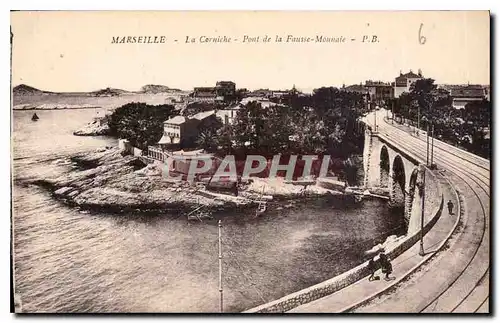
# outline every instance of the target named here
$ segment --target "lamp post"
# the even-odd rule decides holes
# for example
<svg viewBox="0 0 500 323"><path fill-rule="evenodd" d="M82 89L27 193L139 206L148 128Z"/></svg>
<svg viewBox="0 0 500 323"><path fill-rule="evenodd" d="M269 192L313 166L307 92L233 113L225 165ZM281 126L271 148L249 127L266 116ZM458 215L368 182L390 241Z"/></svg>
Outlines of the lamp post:
<svg viewBox="0 0 500 323"><path fill-rule="evenodd" d="M392 100L391 113L391 122L393 125L394 119L394 100Z"/></svg>
<svg viewBox="0 0 500 323"><path fill-rule="evenodd" d="M425 253L423 244L424 230L424 219L425 199L425 189L426 175L426 171L425 167L422 167L423 173L422 175L423 177L422 185L421 190L421 217L420 222L421 220L420 233L420 246L419 255L424 257Z"/></svg>
<svg viewBox="0 0 500 323"><path fill-rule="evenodd" d="M426 166L429 166L429 126L427 123L426 140L427 138L426 143Z"/></svg>
<svg viewBox="0 0 500 323"><path fill-rule="evenodd" d="M417 136L419 134L420 124L420 105L418 105L417 110L417 128L416 132Z"/></svg>
<svg viewBox="0 0 500 323"><path fill-rule="evenodd" d="M222 245L221 241L222 229L221 219L218 222L218 244L219 250L218 254L219 268L219 284L220 304L220 312L223 313L223 296L222 275Z"/></svg>
<svg viewBox="0 0 500 323"><path fill-rule="evenodd" d="M434 125L432 122L431 139L431 152L430 163L432 169L433 166L433 158L434 154L433 156L434 138Z"/></svg>

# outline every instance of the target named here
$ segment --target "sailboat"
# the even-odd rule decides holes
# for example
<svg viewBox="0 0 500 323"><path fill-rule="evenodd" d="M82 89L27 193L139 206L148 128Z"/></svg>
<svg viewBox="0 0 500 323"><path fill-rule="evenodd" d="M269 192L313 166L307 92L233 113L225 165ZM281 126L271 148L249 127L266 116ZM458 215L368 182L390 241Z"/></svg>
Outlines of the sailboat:
<svg viewBox="0 0 500 323"><path fill-rule="evenodd" d="M31 119L33 121L38 121L39 118L36 113L34 113Z"/></svg>

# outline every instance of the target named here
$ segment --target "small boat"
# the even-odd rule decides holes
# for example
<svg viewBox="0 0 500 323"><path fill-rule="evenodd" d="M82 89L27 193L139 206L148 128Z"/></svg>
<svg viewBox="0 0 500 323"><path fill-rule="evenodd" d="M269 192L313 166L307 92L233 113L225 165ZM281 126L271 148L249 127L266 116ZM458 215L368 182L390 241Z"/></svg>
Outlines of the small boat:
<svg viewBox="0 0 500 323"><path fill-rule="evenodd" d="M203 219L207 219L208 220L212 219L211 212L207 210L205 210L201 209L205 206L199 206L188 214L187 215L187 220L190 221L197 220L201 222L202 222Z"/></svg>
<svg viewBox="0 0 500 323"><path fill-rule="evenodd" d="M37 121L39 118L36 113L34 113L31 119L33 121Z"/></svg>
<svg viewBox="0 0 500 323"><path fill-rule="evenodd" d="M265 201L259 201L259 203L256 212L256 217L259 216L265 212L267 208L267 202Z"/></svg>
<svg viewBox="0 0 500 323"><path fill-rule="evenodd" d="M257 217L261 215L266 211L267 207L267 202L262 199L262 198L264 195L264 187L263 187L260 200L257 202L259 203L256 211L255 217Z"/></svg>

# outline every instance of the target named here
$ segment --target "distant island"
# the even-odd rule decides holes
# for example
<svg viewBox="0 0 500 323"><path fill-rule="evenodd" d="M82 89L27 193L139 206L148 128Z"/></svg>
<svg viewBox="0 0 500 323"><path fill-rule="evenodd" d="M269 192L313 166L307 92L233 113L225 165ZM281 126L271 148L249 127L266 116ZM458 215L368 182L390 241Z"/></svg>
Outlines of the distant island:
<svg viewBox="0 0 500 323"><path fill-rule="evenodd" d="M143 93L154 93L152 94L167 92L182 92L182 89L170 88L166 86L162 85L147 84L149 85L144 85L141 89Z"/></svg>
<svg viewBox="0 0 500 323"><path fill-rule="evenodd" d="M115 88L106 88L88 92L54 92L42 90L36 88L25 84L21 84L14 87L12 91L14 96L23 96L46 95L69 95L96 96L115 96L131 94L154 94L163 93L182 92L182 89L173 88L163 85L149 84L142 86L139 91L131 91Z"/></svg>
<svg viewBox="0 0 500 323"><path fill-rule="evenodd" d="M42 90L25 84L21 84L12 88L12 103L14 110L49 110L78 109L99 108L112 109L131 102L143 102L154 105L163 104L172 99L177 100L180 96L189 94L189 92L163 85L149 84L142 86L138 91L131 91L110 87L88 92L54 92Z"/></svg>

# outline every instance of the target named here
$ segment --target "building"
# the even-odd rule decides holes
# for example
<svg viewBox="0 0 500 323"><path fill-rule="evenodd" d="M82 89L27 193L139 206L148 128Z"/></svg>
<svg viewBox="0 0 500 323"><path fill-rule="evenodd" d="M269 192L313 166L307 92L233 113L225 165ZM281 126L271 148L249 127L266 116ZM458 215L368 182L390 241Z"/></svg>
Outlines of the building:
<svg viewBox="0 0 500 323"><path fill-rule="evenodd" d="M365 83L365 87L369 94L372 101L382 105L388 100L394 97L394 90L393 85L379 81L375 81L367 80Z"/></svg>
<svg viewBox="0 0 500 323"><path fill-rule="evenodd" d="M452 98L452 106L457 109L465 108L466 104L473 102L481 101L487 98L487 94L483 86L479 85L466 85L468 86L453 88L451 89L450 94Z"/></svg>
<svg viewBox="0 0 500 323"><path fill-rule="evenodd" d="M365 86L360 83L361 84L355 84L347 86L346 87L344 83L341 89L340 87L341 92L342 91L351 92L360 94L362 95L364 100L366 103L369 102L369 95L368 90Z"/></svg>
<svg viewBox="0 0 500 323"><path fill-rule="evenodd" d="M422 79L423 77L421 70L418 71L418 74L413 73L411 69L410 72L402 75L401 71L399 76L395 78L394 89L394 97L398 99L401 95L401 94L406 92L410 92L411 86L414 83L418 80Z"/></svg>
<svg viewBox="0 0 500 323"><path fill-rule="evenodd" d="M195 87L193 92L192 94L192 98L197 102L203 102L212 103L216 102L216 101L218 97L217 93L217 89L214 87Z"/></svg>
<svg viewBox="0 0 500 323"><path fill-rule="evenodd" d="M218 96L221 96L225 98L231 98L235 96L236 90L236 86L234 82L230 81L218 81L215 88Z"/></svg>
<svg viewBox="0 0 500 323"><path fill-rule="evenodd" d="M262 106L260 107L266 108L277 105L279 104L272 102L267 98L259 97L247 97L243 99L240 102L241 105L245 105L251 102L255 102L260 104Z"/></svg>
<svg viewBox="0 0 500 323"><path fill-rule="evenodd" d="M109 111L105 111L104 114L102 114L98 111L96 109L96 113L94 117L93 118L93 123L98 125L101 126L107 125L110 120L111 114L113 114Z"/></svg>
<svg viewBox="0 0 500 323"><path fill-rule="evenodd" d="M490 85L488 85L484 87L486 95L486 99L489 101L491 101L491 92Z"/></svg>
<svg viewBox="0 0 500 323"><path fill-rule="evenodd" d="M247 93L247 95L253 97L268 98L272 96L272 91L268 89L260 89Z"/></svg>
<svg viewBox="0 0 500 323"><path fill-rule="evenodd" d="M229 125L233 124L235 119L238 112L241 108L241 104L237 104L226 108L221 109L216 112L216 116L220 118L221 118L222 121L224 125Z"/></svg>
<svg viewBox="0 0 500 323"><path fill-rule="evenodd" d="M171 118L164 122L164 132L162 137L158 143L162 148L166 146L173 145L181 145L182 141L186 138L186 133L187 127L186 129L188 118L181 116L176 116Z"/></svg>
<svg viewBox="0 0 500 323"><path fill-rule="evenodd" d="M342 90L349 92L353 92L362 94L366 94L368 93L368 89L360 83L359 85L357 84L355 84L347 86L343 85L341 89Z"/></svg>
<svg viewBox="0 0 500 323"><path fill-rule="evenodd" d="M219 120L214 110L197 113L191 117L177 116L171 118L164 122L164 132L156 147L150 149L148 150L155 151L155 149L166 150L189 148L194 147L199 135L203 130L212 128L216 129L221 126L221 120Z"/></svg>

